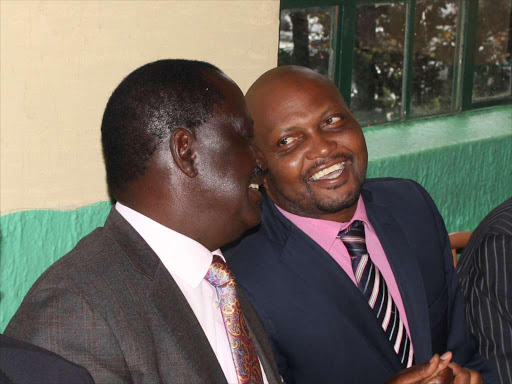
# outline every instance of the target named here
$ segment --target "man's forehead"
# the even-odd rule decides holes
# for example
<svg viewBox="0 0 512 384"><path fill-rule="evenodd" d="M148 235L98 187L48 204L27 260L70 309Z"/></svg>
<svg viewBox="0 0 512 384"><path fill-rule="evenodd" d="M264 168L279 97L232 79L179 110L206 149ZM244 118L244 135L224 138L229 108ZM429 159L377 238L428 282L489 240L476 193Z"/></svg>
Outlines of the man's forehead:
<svg viewBox="0 0 512 384"><path fill-rule="evenodd" d="M286 124L286 120L295 120L312 115L319 115L331 109L335 109L340 107L347 108L345 103L339 92L333 84L327 81L319 81L307 78L303 79L299 77L295 79L290 78L286 79L281 78L272 83L268 83L263 87L261 87L250 94L246 98L249 110L255 120L257 128L262 123L274 125L277 122Z"/></svg>
<svg viewBox="0 0 512 384"><path fill-rule="evenodd" d="M345 104L341 95L333 83L326 78L316 73L300 71L290 71L280 72L276 71L262 76L253 85L246 94L246 99L249 109L252 113L262 107L266 109L277 104L281 104L287 101L293 101L307 97L310 93L314 92L340 101Z"/></svg>
<svg viewBox="0 0 512 384"><path fill-rule="evenodd" d="M322 75L308 68L304 67L290 65L288 66L282 66L274 68L266 72L257 79L249 89L247 93L247 97L251 98L251 93L257 92L261 89L270 89L285 86L288 84L291 85L297 82L310 81L324 82L328 83L331 81Z"/></svg>

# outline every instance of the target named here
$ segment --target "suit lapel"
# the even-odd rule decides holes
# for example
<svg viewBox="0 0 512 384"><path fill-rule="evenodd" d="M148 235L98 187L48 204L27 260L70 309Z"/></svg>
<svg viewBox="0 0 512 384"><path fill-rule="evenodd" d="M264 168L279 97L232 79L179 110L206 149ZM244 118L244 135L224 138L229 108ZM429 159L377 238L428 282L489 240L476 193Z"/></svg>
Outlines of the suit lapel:
<svg viewBox="0 0 512 384"><path fill-rule="evenodd" d="M281 259L309 286L318 291L324 292L325 296L333 298L332 305L343 314L344 319L354 331L359 333L361 340L365 340L364 344L369 348L374 349L388 367L393 371L399 371L401 367L392 347L376 320L375 316L364 297L352 281L330 255L322 249L319 245L297 228L293 226Z"/></svg>
<svg viewBox="0 0 512 384"><path fill-rule="evenodd" d="M268 341L267 336L257 314L242 290L238 288L237 293L243 311L247 326L256 350L256 352L259 358L269 384L278 384L280 383L277 378L279 377L278 369L273 360L269 358L271 353L271 347ZM265 353L265 348L269 352Z"/></svg>
<svg viewBox="0 0 512 384"><path fill-rule="evenodd" d="M105 227L123 250L136 271L145 275L150 279L147 295L148 299L153 305L162 320L166 324L168 334L174 339L189 363L191 368L199 377L207 382L226 383L225 376L204 332L186 299L170 274L150 247L126 220L113 208L106 222Z"/></svg>
<svg viewBox="0 0 512 384"><path fill-rule="evenodd" d="M272 240L284 244L282 259L299 277L306 284L314 290L324 292L325 296L332 298L332 304L339 312L343 314L343 318L354 331L358 333L364 345L371 349L375 350L377 356L381 357L384 364L388 366L394 373L402 368L391 345L377 322L375 316L364 297L352 281L330 255L313 240L283 216L265 195L263 206L263 221Z"/></svg>
<svg viewBox="0 0 512 384"><path fill-rule="evenodd" d="M428 361L431 357L431 343L428 307L422 276L414 252L414 245L409 243L406 235L396 218L391 207L381 204L374 203L370 192L363 190L363 198L368 217L384 250L398 286L404 306L410 330L416 362Z"/></svg>
<svg viewBox="0 0 512 384"><path fill-rule="evenodd" d="M375 351L375 355L381 357L383 364L387 366L392 373L401 369L399 361L384 333L377 322L376 318L364 297L352 281L330 255L313 240L283 216L266 196L263 205L263 223L271 240L283 244L283 251L281 257L281 262L285 263L309 289L322 293L326 298L330 298L330 303L333 307L333 316L341 314L343 322L347 332L358 332L362 346Z"/></svg>
<svg viewBox="0 0 512 384"><path fill-rule="evenodd" d="M161 318L167 325L168 331L180 346L183 353L187 358L192 369L200 374L197 374L207 382L226 383L224 374L215 354L212 349L206 336L203 331L201 326L181 291L165 267L161 263L156 272L154 281L148 294L148 298L152 301Z"/></svg>

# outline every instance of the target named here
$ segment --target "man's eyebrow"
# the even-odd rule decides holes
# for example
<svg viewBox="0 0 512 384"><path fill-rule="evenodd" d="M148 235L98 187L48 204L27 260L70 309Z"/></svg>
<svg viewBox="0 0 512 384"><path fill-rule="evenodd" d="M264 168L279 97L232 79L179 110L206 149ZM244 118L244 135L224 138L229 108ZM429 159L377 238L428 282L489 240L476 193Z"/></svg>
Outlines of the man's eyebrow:
<svg viewBox="0 0 512 384"><path fill-rule="evenodd" d="M301 128L295 125L292 125L292 126L284 128L279 130L279 135L280 137L283 133L284 134Z"/></svg>
<svg viewBox="0 0 512 384"><path fill-rule="evenodd" d="M340 107L340 105L337 104L333 105L332 105L326 108L322 114L320 115L322 119L326 117L334 112L339 113L343 111L343 109L348 109L345 107Z"/></svg>
<svg viewBox="0 0 512 384"><path fill-rule="evenodd" d="M341 105L335 104L329 106L319 115L321 119L322 119L335 112L339 113L343 112L343 108L339 106ZM295 126L291 126L279 130L278 135L280 136L294 130L298 129L300 127Z"/></svg>
<svg viewBox="0 0 512 384"><path fill-rule="evenodd" d="M289 132L297 129L299 127L294 126L290 126L290 127L285 128L281 130L279 130L279 136L282 136L280 135L285 134Z"/></svg>

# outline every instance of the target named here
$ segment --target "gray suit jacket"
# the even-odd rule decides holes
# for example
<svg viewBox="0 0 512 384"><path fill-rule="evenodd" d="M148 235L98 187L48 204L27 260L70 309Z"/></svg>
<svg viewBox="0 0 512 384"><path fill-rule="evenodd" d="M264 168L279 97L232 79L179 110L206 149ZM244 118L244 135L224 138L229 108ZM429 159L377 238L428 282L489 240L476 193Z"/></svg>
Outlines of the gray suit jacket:
<svg viewBox="0 0 512 384"><path fill-rule="evenodd" d="M136 383L178 383L189 384L226 383L226 379L206 336L181 291L158 257L140 236L113 207L104 227L98 228L80 241L74 249L49 268L32 287L6 329L6 334L43 347L87 368L97 384ZM279 383L279 376L266 335L257 315L244 295L240 292L240 300L247 323L263 368L270 384Z"/></svg>

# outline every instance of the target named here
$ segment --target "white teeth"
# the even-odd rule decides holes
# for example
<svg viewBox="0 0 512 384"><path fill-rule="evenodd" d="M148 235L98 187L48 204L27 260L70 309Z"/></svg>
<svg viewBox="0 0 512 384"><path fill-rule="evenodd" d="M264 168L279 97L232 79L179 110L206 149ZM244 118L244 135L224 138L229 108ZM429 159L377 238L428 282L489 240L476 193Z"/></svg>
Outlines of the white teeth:
<svg viewBox="0 0 512 384"><path fill-rule="evenodd" d="M344 169L345 162L341 162L333 165L318 172L313 175L310 179L311 180L315 181L329 174L339 170L343 171ZM336 177L338 176L337 174Z"/></svg>
<svg viewBox="0 0 512 384"><path fill-rule="evenodd" d="M259 185L257 184L256 184L253 183L248 186L250 187L248 188L257 190L259 189Z"/></svg>

